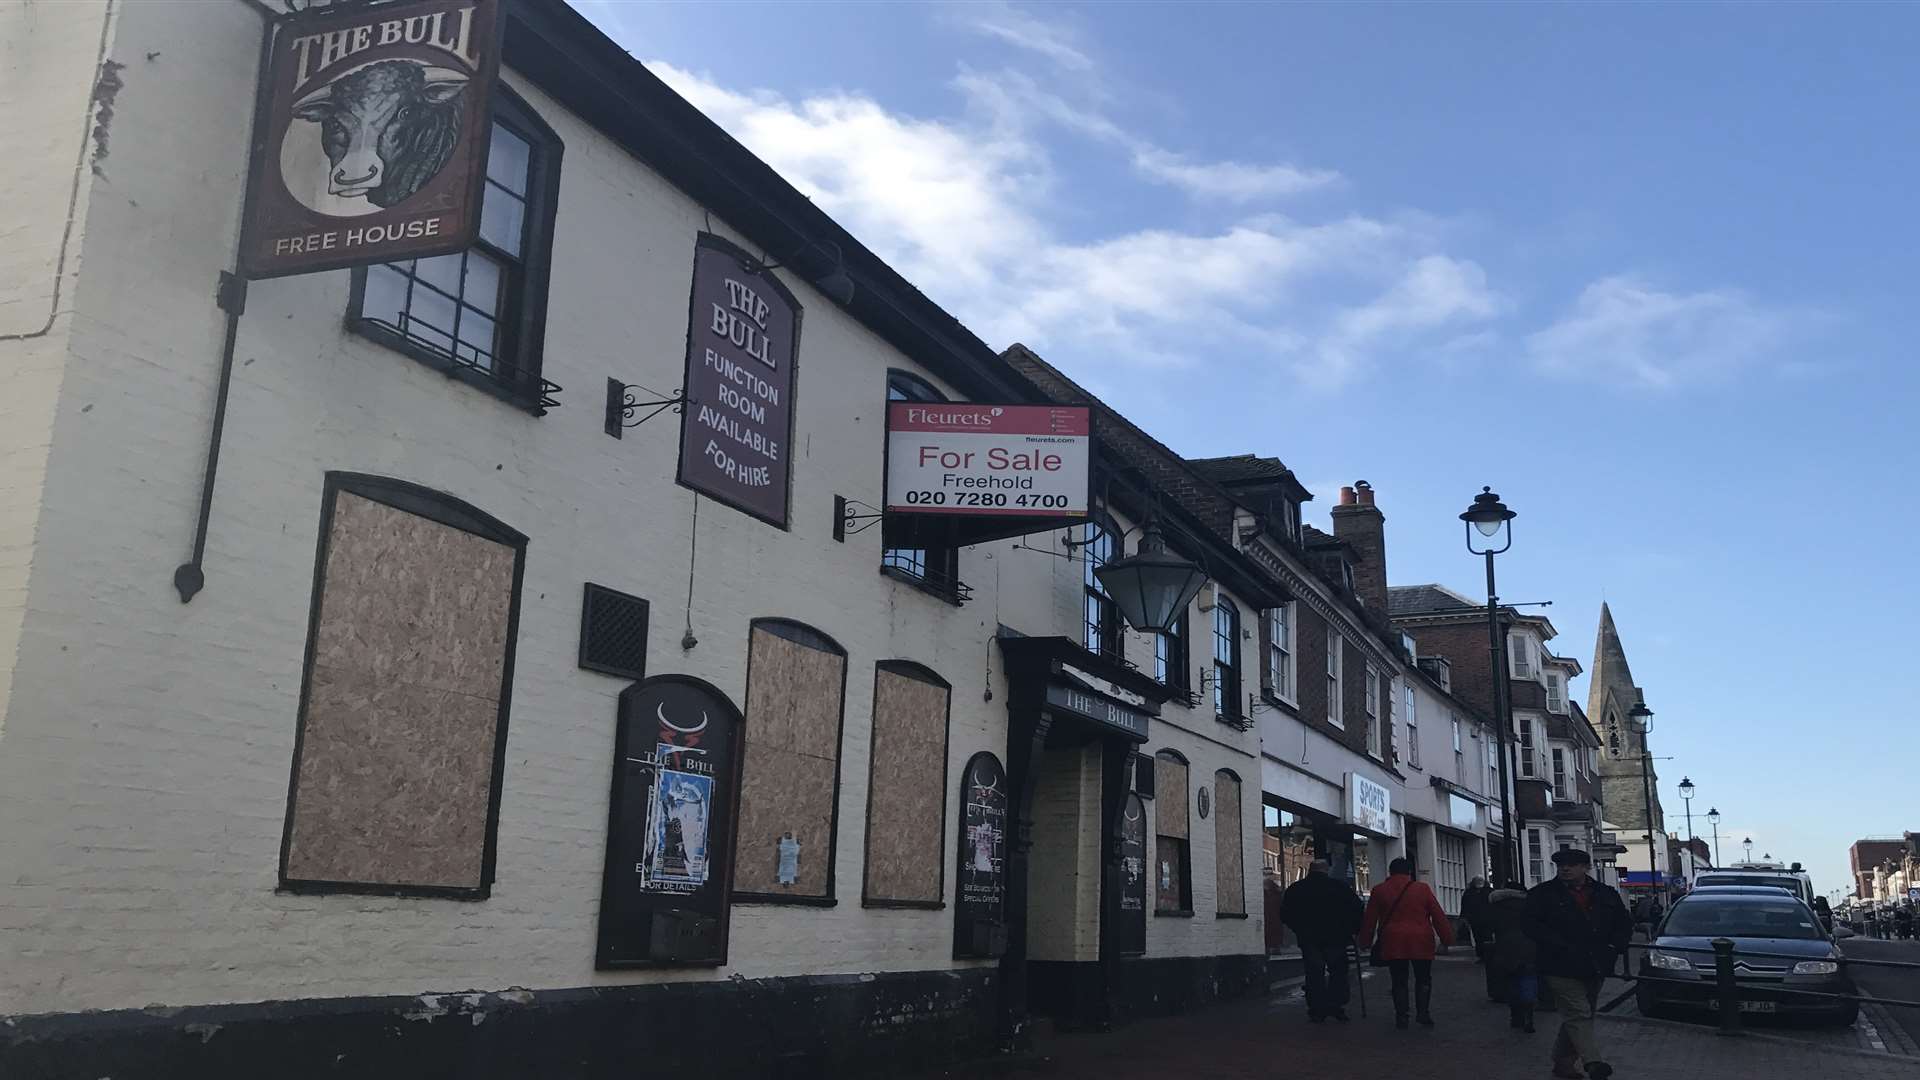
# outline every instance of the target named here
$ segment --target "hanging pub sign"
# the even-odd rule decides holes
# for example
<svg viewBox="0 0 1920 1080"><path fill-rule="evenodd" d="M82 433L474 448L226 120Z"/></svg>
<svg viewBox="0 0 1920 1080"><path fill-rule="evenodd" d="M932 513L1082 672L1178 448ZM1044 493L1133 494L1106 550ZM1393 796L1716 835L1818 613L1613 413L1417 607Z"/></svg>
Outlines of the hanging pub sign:
<svg viewBox="0 0 1920 1080"><path fill-rule="evenodd" d="M955 957L998 957L1005 950L1006 834L1009 800L1007 778L1001 763L989 752L974 754L962 774L960 849L956 893Z"/></svg>
<svg viewBox="0 0 1920 1080"><path fill-rule="evenodd" d="M885 509L888 514L1014 516L1084 518L1088 512L1091 419L1088 407L903 401L889 403Z"/></svg>
<svg viewBox="0 0 1920 1080"><path fill-rule="evenodd" d="M697 678L668 674L631 686L620 695L596 966L601 969L669 964L722 964L727 957L729 876L738 792L737 747L740 713L722 693Z"/></svg>
<svg viewBox="0 0 1920 1080"><path fill-rule="evenodd" d="M791 475L792 397L802 310L792 293L752 256L718 236L702 232L696 244L685 373L678 482L779 528L788 528Z"/></svg>
<svg viewBox="0 0 1920 1080"><path fill-rule="evenodd" d="M257 114L241 250L242 271L252 279L437 255L465 249L477 235L490 137L490 103L500 56L500 0L409 0L403 3L331 6L288 15L276 25Z"/></svg>
<svg viewBox="0 0 1920 1080"><path fill-rule="evenodd" d="M1147 848L1144 804L1137 794L1129 792L1123 800L1119 834L1119 857L1117 889L1116 945L1123 954L1144 954L1146 947Z"/></svg>

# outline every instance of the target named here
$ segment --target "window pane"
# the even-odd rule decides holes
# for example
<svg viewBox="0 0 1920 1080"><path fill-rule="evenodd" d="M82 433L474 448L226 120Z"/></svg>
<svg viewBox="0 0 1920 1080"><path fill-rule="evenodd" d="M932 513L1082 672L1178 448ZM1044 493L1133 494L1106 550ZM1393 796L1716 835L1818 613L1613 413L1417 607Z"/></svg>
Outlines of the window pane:
<svg viewBox="0 0 1920 1080"><path fill-rule="evenodd" d="M521 254L524 222L524 205L519 198L489 183L483 199L480 232L481 239L516 257Z"/></svg>
<svg viewBox="0 0 1920 1080"><path fill-rule="evenodd" d="M407 278L393 267L380 265L368 267L360 312L363 317L398 326L405 306L408 284Z"/></svg>
<svg viewBox="0 0 1920 1080"><path fill-rule="evenodd" d="M483 369L492 370L496 347L495 320L467 308L461 314L457 355L475 363Z"/></svg>
<svg viewBox="0 0 1920 1080"><path fill-rule="evenodd" d="M464 302L489 315L498 313L502 273L494 259L479 251L469 251L466 258L464 290L460 296Z"/></svg>
<svg viewBox="0 0 1920 1080"><path fill-rule="evenodd" d="M461 283L461 264L464 257L463 252L415 261L414 273L417 279L427 283L449 296L459 296Z"/></svg>
<svg viewBox="0 0 1920 1080"><path fill-rule="evenodd" d="M427 289L415 288L403 328L407 334L450 353L452 346L452 334L456 319L456 306L454 302Z"/></svg>
<svg viewBox="0 0 1920 1080"><path fill-rule="evenodd" d="M527 179L529 172L530 150L529 143L496 122L492 127L492 136L487 165L487 176L514 193L524 196L527 192Z"/></svg>

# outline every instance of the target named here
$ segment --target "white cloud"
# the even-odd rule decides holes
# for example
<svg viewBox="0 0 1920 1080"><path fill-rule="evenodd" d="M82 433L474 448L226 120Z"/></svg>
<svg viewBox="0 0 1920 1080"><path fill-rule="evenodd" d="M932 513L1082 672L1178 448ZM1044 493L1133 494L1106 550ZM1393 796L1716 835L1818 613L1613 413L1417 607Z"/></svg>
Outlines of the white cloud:
<svg viewBox="0 0 1920 1080"><path fill-rule="evenodd" d="M1057 224L1068 205L1033 117L1136 151L1143 146L1097 113L1080 110L1021 79L962 74L958 85L974 109L967 120L918 119L889 111L866 96L836 92L799 99L733 90L657 61L650 67L985 339L1001 346L1019 339L1045 352L1156 366L1208 363L1293 374L1311 385L1334 386L1364 370L1380 349L1404 347L1437 332L1454 338L1500 310L1500 302L1475 264L1443 254L1425 223L1354 216L1310 223L1275 214L1248 215L1223 226L1193 231L1150 227L1068 238ZM1235 183L1249 189L1299 181L1257 172ZM1227 186L1216 172L1203 182Z"/></svg>
<svg viewBox="0 0 1920 1080"><path fill-rule="evenodd" d="M1093 68L1092 58L1079 47L1075 35L1063 25L1042 20L1008 3L973 3L962 8L959 23L966 28L1039 55L1070 71L1085 72Z"/></svg>
<svg viewBox="0 0 1920 1080"><path fill-rule="evenodd" d="M1333 170L1304 169L1289 165L1253 165L1232 161L1193 163L1176 154L1153 147L1140 147L1134 152L1133 161L1136 168L1150 178L1182 188L1197 196L1220 198L1237 202L1292 195L1337 183L1341 176Z"/></svg>
<svg viewBox="0 0 1920 1080"><path fill-rule="evenodd" d="M1527 354L1542 371L1562 376L1631 383L1658 390L1715 378L1772 358L1793 334L1799 313L1766 310L1739 290L1723 289L1684 293L1666 292L1636 277L1621 274L1596 280L1583 290L1570 311L1552 325L1527 337Z"/></svg>

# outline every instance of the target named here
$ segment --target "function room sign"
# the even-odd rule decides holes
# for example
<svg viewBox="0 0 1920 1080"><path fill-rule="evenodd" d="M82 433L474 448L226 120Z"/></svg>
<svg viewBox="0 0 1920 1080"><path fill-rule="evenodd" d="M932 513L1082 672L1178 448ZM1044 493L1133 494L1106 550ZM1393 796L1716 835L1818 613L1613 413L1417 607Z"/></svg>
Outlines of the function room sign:
<svg viewBox="0 0 1920 1080"><path fill-rule="evenodd" d="M1083 407L984 404L955 402L892 402L888 414L888 458L885 509L888 514L1083 517L1088 513L1089 481L1090 409Z"/></svg>
<svg viewBox="0 0 1920 1080"><path fill-rule="evenodd" d="M448 253L469 246L477 231L490 130L490 99L499 64L499 0L412 0L402 3L326 7L288 16L276 26L256 123L247 211L242 240L242 270L253 279Z"/></svg>
<svg viewBox="0 0 1920 1080"><path fill-rule="evenodd" d="M790 292L747 253L713 234L701 233L696 246L685 375L678 482L782 529L788 527L791 478L790 445L793 423L792 397L802 308Z"/></svg>

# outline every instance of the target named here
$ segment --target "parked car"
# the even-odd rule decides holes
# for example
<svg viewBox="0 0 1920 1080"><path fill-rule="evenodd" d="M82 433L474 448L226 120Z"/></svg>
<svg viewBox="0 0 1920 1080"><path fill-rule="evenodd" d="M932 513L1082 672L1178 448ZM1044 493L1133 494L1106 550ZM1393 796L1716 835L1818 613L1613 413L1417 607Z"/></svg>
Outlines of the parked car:
<svg viewBox="0 0 1920 1080"><path fill-rule="evenodd" d="M1810 996L1792 991L1812 991L1829 995L1858 995L1844 956L1811 907L1794 896L1771 887L1701 887L1674 905L1640 959L1637 997L1642 1015L1661 1016L1687 1011L1711 1011L1718 1008L1713 939L1733 940L1738 1008L1743 1012L1813 1017L1851 1026L1858 1014L1858 1002L1844 998Z"/></svg>
<svg viewBox="0 0 1920 1080"><path fill-rule="evenodd" d="M1802 872L1779 868L1754 866L1707 870L1699 873L1694 880L1695 887L1731 885L1770 885L1786 889L1811 906L1815 897L1809 876Z"/></svg>

